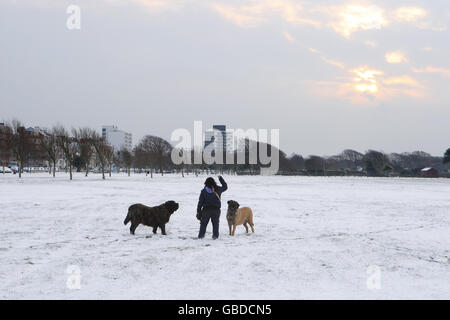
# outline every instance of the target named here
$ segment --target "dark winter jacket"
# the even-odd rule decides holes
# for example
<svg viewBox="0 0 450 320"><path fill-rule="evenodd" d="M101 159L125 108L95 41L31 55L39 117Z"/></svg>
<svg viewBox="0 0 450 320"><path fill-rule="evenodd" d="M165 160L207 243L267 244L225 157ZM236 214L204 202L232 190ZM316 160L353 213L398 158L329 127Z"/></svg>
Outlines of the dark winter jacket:
<svg viewBox="0 0 450 320"><path fill-rule="evenodd" d="M212 207L220 209L221 207L221 201L213 191L206 187L201 191L197 207L197 213L200 214L203 208ZM221 184L221 186L217 189L219 190L215 190L220 197L222 193L227 190L227 184L223 178L219 176L219 180Z"/></svg>

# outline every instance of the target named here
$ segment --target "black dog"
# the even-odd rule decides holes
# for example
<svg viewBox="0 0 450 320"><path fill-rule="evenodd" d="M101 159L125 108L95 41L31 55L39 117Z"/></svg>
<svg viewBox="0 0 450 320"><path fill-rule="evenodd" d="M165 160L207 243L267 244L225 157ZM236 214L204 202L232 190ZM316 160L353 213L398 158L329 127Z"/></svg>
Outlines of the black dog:
<svg viewBox="0 0 450 320"><path fill-rule="evenodd" d="M136 227L140 224L148 226L153 227L153 233L156 233L159 226L163 235L166 235L165 228L165 224L169 222L170 216L179 208L179 204L174 201L168 201L163 204L153 207L149 207L142 204L136 204L129 206L128 213L124 221L125 226L130 220L131 222L130 233L134 235Z"/></svg>

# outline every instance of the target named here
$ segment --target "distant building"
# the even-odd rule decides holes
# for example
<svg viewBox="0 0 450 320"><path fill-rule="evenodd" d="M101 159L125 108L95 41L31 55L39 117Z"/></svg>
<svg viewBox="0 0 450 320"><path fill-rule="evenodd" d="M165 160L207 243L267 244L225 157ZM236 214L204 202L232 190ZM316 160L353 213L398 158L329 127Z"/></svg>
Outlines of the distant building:
<svg viewBox="0 0 450 320"><path fill-rule="evenodd" d="M227 130L225 125L213 125L213 128L205 131L204 148L205 148L211 144L213 144L215 149L223 148L222 149L224 153L233 151L233 134L231 130Z"/></svg>
<svg viewBox="0 0 450 320"><path fill-rule="evenodd" d="M45 153L42 148L41 145L46 134L46 130L42 128L35 126L37 127L33 127L25 128L27 139L28 137L30 144L31 142L30 158L28 161L28 165L37 167L46 165L49 162L45 158Z"/></svg>
<svg viewBox="0 0 450 320"><path fill-rule="evenodd" d="M428 168L423 168L420 172L422 177L430 177L432 178L439 177L439 173L437 169L430 167L426 167Z"/></svg>
<svg viewBox="0 0 450 320"><path fill-rule="evenodd" d="M20 134L20 135L23 140L21 140L24 145L26 145L27 154L28 158L26 162L26 166L42 166L46 163L44 151L42 149L41 145L45 134L44 130L38 127L31 127L27 128L23 127L16 128ZM16 162L15 156L11 149L8 147L8 143L12 137L12 131L4 123L0 123L0 166L6 165L10 162Z"/></svg>
<svg viewBox="0 0 450 320"><path fill-rule="evenodd" d="M120 149L125 148L130 151L132 150L132 134L118 129L117 126L102 126L102 135L103 139L113 147L115 151L120 151Z"/></svg>
<svg viewBox="0 0 450 320"><path fill-rule="evenodd" d="M36 126L34 127L30 127L26 128L26 131L30 133L31 135L36 136L44 136L49 134L49 130L47 128L43 128Z"/></svg>

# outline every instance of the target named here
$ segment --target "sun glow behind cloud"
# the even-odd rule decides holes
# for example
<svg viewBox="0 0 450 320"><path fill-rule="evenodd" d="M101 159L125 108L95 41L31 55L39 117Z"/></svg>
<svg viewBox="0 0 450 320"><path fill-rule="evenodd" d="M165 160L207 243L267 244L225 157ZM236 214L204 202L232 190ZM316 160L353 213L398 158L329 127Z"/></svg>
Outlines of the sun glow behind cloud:
<svg viewBox="0 0 450 320"><path fill-rule="evenodd" d="M357 76L353 78L353 85L354 89L358 92L365 93L376 94L379 90L377 81L376 77L383 74L383 71L368 68L367 66L362 66L351 71Z"/></svg>
<svg viewBox="0 0 450 320"><path fill-rule="evenodd" d="M125 6L132 5L152 14L161 13L168 13L176 19L176 14L182 14L182 9L195 6L201 7L200 13L224 18L220 22L225 25L229 23L235 30L239 28L255 28L264 24L272 28L278 28L279 35L285 39L295 47L317 54L317 60L323 61L324 67L319 73L323 83L327 83L330 88L335 88L337 96L357 95L379 99L396 95L423 96L424 84L433 86L432 82L421 81L433 76L441 80L450 77L450 70L447 63L440 65L438 60L433 68L416 53L419 49L424 57L426 51L428 56L438 56L442 51L442 46L430 37L414 49L405 44L400 51L386 45L383 32L388 32L392 29L398 32L408 32L413 28L427 29L429 32L446 30L445 25L441 25L432 6L427 4L427 9L417 6L385 7L381 1L357 0L344 1L337 5L332 2L322 5L316 1L280 0L215 0L211 1L199 0L98 0L104 4ZM320 38L322 32L326 34L323 39L332 39L355 48L348 55L331 51L319 41L311 41L304 34L302 28ZM44 3L58 5L62 4L48 0L36 1L22 0L34 6ZM94 6L89 0L79 0L84 5ZM363 53L369 52L370 60L358 53L358 49ZM253 29L249 33L258 32Z"/></svg>
<svg viewBox="0 0 450 320"><path fill-rule="evenodd" d="M366 1L352 2L339 6L332 5L322 6L312 2L301 2L290 0L243 0L237 3L233 2L216 0L208 6L228 20L241 27L254 27L268 21L274 17L280 17L285 22L290 24L311 25L317 28L329 27L342 36L349 38L357 31L380 30L394 23L407 23L418 28L439 31L445 30L446 26L430 20L429 14L425 8L409 6L401 7L391 10L386 10L382 7ZM157 0L141 0L145 1L159 1Z"/></svg>
<svg viewBox="0 0 450 320"><path fill-rule="evenodd" d="M337 9L337 13L338 21L331 23L332 28L338 33L347 38L351 37L351 34L359 30L380 29L388 24L385 14L383 9L374 5L368 5L368 6L356 4L351 4Z"/></svg>
<svg viewBox="0 0 450 320"><path fill-rule="evenodd" d="M320 81L313 83L311 93L332 99L345 99L355 104L362 105L364 104L371 105L378 100L388 100L397 97L404 96L416 98L423 98L427 96L427 90L420 82L408 75L394 76L386 76L386 72L364 65L348 70L347 69L348 76L346 81Z"/></svg>
<svg viewBox="0 0 450 320"><path fill-rule="evenodd" d="M378 31L399 25L435 31L446 30L445 26L439 25L438 21L433 19L432 12L418 6L405 6L390 8L381 4L364 0L350 0L340 5L321 5L311 1L281 0L242 0L238 1L216 0L212 2L196 0L108 0L109 1L137 3L152 11L172 10L189 5L200 5L211 10L226 20L241 28L255 28L264 24L281 23L279 33L289 42L294 45L316 54L323 63L335 68L324 81L320 81L321 85L327 87L331 96L338 97L360 102L391 98L397 96L421 97L425 96L425 87L411 75L405 74L404 68L401 74L396 73L394 69L386 67L381 70L379 62L384 61L390 64L409 64L414 65L414 61L410 61L406 52L398 50L391 52L387 47L384 56L379 54L378 61L368 61L355 65L341 57L343 61L324 49L318 50L308 46L304 38L296 38L295 27L312 26L317 30L331 29L340 36L351 41L356 32L359 38L366 31ZM434 74L449 77L450 73L448 69L429 66L421 69L417 68L408 69L410 74ZM383 48L383 41L371 33L371 39L357 40L366 47ZM421 50L432 50L427 42ZM318 90L317 95L323 95L324 91ZM379 66L377 68L369 67L370 64Z"/></svg>
<svg viewBox="0 0 450 320"><path fill-rule="evenodd" d="M388 63L394 64L403 63L407 63L408 61L405 54L403 52L399 51L395 51L393 52L389 52L385 54L385 58Z"/></svg>

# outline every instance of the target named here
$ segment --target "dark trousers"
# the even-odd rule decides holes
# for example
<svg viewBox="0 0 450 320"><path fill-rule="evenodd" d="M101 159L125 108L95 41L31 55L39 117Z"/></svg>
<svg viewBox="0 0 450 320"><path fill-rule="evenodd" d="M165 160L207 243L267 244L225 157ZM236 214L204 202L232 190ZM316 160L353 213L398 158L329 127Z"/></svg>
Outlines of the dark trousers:
<svg viewBox="0 0 450 320"><path fill-rule="evenodd" d="M219 236L219 227L220 213L220 209L218 208L206 208L202 211L202 215L200 224L200 228L198 236L198 238L203 238L205 235L207 226L210 220L211 220L213 227L213 238L218 238Z"/></svg>

